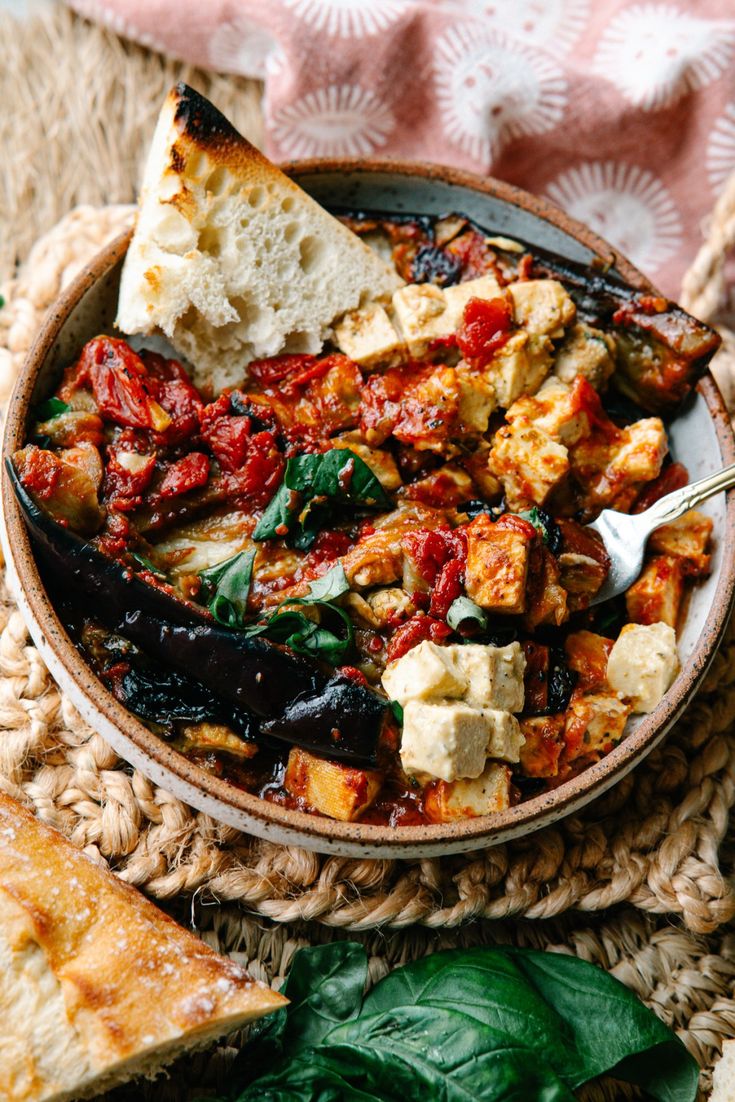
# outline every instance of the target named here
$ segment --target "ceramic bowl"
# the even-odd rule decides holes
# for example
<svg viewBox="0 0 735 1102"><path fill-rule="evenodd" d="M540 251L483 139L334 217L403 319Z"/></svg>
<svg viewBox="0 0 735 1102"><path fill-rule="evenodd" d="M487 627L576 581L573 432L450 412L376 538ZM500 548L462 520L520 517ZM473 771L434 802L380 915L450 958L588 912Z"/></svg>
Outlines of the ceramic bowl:
<svg viewBox="0 0 735 1102"><path fill-rule="evenodd" d="M283 808L255 797L210 774L160 740L120 705L90 670L67 635L45 593L18 506L5 477L2 490L4 519L2 538L10 585L35 643L53 675L87 721L126 760L183 801L234 827L275 841L353 857L416 857L460 852L505 841L551 823L575 811L617 782L648 754L662 738L695 692L713 657L727 621L733 598L735 567L735 492L712 499L705 508L714 521L713 571L709 579L694 590L680 644L683 670L654 713L632 722L629 734L607 757L558 788L501 813L450 824L395 828L339 822ZM498 181L438 167L394 162L312 161L286 166L301 185L326 206L418 213L462 212L496 233L517 236L576 260L589 261L596 255L613 261L618 273L637 288L652 289L645 277L589 230L566 217L552 205ZM64 293L47 317L12 394L4 427L3 458L25 441L29 408L51 392L64 368L92 335L113 330L120 271L129 238L125 235L108 246ZM711 376L702 380L692 401L671 426L672 453L688 467L692 480L735 460L733 437L722 401Z"/></svg>

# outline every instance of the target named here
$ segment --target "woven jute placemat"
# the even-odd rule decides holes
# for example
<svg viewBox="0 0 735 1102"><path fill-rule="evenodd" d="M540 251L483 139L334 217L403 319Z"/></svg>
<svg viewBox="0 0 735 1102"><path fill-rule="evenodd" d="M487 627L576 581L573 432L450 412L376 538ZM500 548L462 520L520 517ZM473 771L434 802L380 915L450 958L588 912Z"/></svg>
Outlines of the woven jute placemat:
<svg viewBox="0 0 735 1102"><path fill-rule="evenodd" d="M703 1091L723 1039L735 1036L735 935L729 925L735 913L735 894L729 878L735 856L735 839L726 832L735 793L735 635L731 632L695 702L663 745L634 774L581 815L521 842L451 860L404 863L347 861L257 842L192 811L121 762L56 689L29 638L0 576L0 784L66 833L79 846L154 897L215 947L240 959L259 977L278 984L299 947L349 935L368 946L373 980L398 964L445 946L507 941L575 953L614 973L677 1031L703 1068ZM130 206L77 208L30 248L74 203L126 202L132 197L138 159L165 88L180 75L215 98L256 141L261 123L254 84L231 78L193 72L85 23L58 6L25 28L0 20L0 88L6 108L0 116L0 142L8 166L0 210L0 275L11 272L16 258L29 258L15 278L0 286L0 405L6 396L47 306L98 247L128 223ZM685 281L682 300L700 316L718 324L726 341L714 372L733 409L735 394L735 342L726 327L725 262L735 240L734 181L713 213L701 252ZM233 1049L222 1048L175 1066L167 1082L115 1091L114 1102L182 1102L216 1093L225 1081ZM622 1087L590 1088L590 1100L628 1097Z"/></svg>

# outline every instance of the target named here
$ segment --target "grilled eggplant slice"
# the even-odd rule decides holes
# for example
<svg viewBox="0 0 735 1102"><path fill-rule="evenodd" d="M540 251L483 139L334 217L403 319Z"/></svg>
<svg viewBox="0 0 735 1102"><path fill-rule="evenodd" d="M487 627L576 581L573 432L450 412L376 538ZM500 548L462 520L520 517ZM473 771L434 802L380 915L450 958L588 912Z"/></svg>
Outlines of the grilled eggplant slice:
<svg viewBox="0 0 735 1102"><path fill-rule="evenodd" d="M153 660L194 679L228 705L254 715L267 735L339 758L375 763L379 736L388 713L387 702L368 688L338 675L328 676L317 663L261 638L250 638L215 625L206 612L141 579L58 523L35 502L22 485L10 460L6 467L38 553L51 570L82 595L98 620L111 630L129 639Z"/></svg>

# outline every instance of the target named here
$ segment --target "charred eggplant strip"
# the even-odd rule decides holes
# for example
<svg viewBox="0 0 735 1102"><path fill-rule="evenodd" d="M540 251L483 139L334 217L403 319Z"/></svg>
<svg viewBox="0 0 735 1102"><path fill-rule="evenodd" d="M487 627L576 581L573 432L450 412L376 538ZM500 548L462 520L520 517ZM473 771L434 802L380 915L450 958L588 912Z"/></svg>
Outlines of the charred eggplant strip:
<svg viewBox="0 0 735 1102"><path fill-rule="evenodd" d="M194 678L228 704L274 722L272 735L298 744L304 736L306 746L329 754L374 762L378 738L388 704L367 688L356 684L350 693L342 692L343 677L328 678L318 665L258 637L251 638L216 626L194 607L141 580L68 529L60 525L35 503L19 480L11 461L7 461L7 470L37 550L45 562L71 586L78 590L104 626L127 637L151 658ZM339 730L352 732L349 738L334 740L334 707L331 701L340 699ZM293 720L289 719L295 697L301 705ZM302 734L311 725L307 738Z"/></svg>

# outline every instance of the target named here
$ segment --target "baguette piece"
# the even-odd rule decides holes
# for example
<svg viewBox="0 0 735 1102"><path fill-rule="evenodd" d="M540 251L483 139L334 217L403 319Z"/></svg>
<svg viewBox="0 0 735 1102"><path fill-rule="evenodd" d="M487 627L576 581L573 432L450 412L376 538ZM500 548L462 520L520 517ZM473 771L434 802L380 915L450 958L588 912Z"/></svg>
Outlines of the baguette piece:
<svg viewBox="0 0 735 1102"><path fill-rule="evenodd" d="M0 1096L4 1102L67 1102L95 1095L119 1083L141 1076L151 1077L182 1053L200 1047L285 1004L286 1000L182 928L137 892L93 861L7 796L0 792L0 1020L3 1024Z"/></svg>
<svg viewBox="0 0 735 1102"><path fill-rule="evenodd" d="M206 99L181 82L167 95L158 121L144 173L137 224L122 272L117 325L126 334L163 332L193 367L197 385L212 384L215 392L243 381L249 361L286 352L319 352L334 320L371 300L387 300L402 282L392 267L302 190L248 142Z"/></svg>

